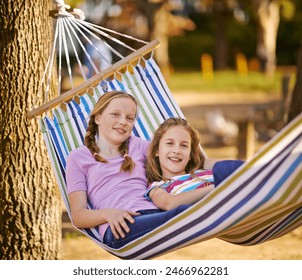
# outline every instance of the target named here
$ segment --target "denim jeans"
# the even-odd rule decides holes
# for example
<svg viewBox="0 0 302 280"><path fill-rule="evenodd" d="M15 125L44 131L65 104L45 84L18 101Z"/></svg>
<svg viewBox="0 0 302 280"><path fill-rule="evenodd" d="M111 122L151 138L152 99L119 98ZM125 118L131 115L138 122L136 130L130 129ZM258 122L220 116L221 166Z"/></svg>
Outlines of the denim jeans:
<svg viewBox="0 0 302 280"><path fill-rule="evenodd" d="M213 170L214 181L215 187L217 186L225 179L230 175L245 162L241 160L222 160L224 161L220 161L214 164L213 168L212 172Z"/></svg>
<svg viewBox="0 0 302 280"><path fill-rule="evenodd" d="M105 244L112 248L119 248L151 231L177 215L189 207L191 205L182 205L178 207L168 211L164 211L159 209L146 210L136 211L141 213L141 215L134 217L135 224L127 223L130 229L130 232L125 234L125 238L116 239L113 235L109 226L106 231L103 240Z"/></svg>

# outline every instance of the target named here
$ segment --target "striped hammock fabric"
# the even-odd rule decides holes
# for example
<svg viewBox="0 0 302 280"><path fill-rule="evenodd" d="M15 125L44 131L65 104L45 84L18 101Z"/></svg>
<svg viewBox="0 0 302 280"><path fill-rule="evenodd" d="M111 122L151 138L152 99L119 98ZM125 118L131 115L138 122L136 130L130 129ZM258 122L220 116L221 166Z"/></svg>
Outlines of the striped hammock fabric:
<svg viewBox="0 0 302 280"><path fill-rule="evenodd" d="M110 253L122 259L150 259L176 249L216 237L231 243L248 246L261 243L281 236L302 225L302 113L272 139L252 158L244 164L207 196L168 222L147 234L119 249L113 249L103 244L100 240L98 232L95 228L79 230L96 242L101 247ZM151 58L146 60L143 66L139 64L130 71L121 73L111 80L104 80L91 92L80 96L79 101L72 100L67 103L66 111L60 108L52 109L51 113L40 118L40 124L56 178L68 211L70 211L66 189L65 175L66 159L68 153L82 144L90 112L98 99L104 92L115 90L121 90L132 94L139 101L139 115L132 134L147 140L151 139L154 131L164 119L174 116L184 117L167 86L156 63Z"/></svg>
<svg viewBox="0 0 302 280"><path fill-rule="evenodd" d="M57 63L58 89L59 94L62 87L61 75L64 60L67 64L66 68L71 89L28 113L28 118L39 116L40 125L57 182L68 212L70 213L65 177L66 159L70 151L82 145L90 113L98 99L103 93L113 90L124 91L133 95L139 102L139 115L132 134L150 141L154 132L163 121L170 117L185 117L171 94L159 69L153 58L153 49L158 46L158 42L149 43L134 39L146 46L136 51L106 33L107 29L85 22L79 13L76 18L67 11L68 7L61 1L55 0L59 11L54 15L57 19L54 43L39 90L44 93L46 101L50 91L53 68ZM234 172L208 195L177 216L156 229L119 249L112 249L102 243L97 228L78 229L108 252L122 259L150 259L176 249L216 237L231 243L246 246L257 244L279 237L302 225L302 113L272 139L251 159ZM107 62L111 62L103 57L103 52L95 48L93 41L105 37L100 42L108 47L112 53L122 59L104 71L98 68L85 48L85 44L93 48ZM75 87L72 74L71 58L69 56L69 50L73 51L84 82L80 86ZM94 71L95 75L91 78L87 77L83 66L77 53L77 47L82 50ZM115 51L108 43L111 40L134 52L125 58ZM63 103L67 105L65 109L57 106ZM59 56L56 64L55 53ZM151 58L144 58L151 53Z"/></svg>

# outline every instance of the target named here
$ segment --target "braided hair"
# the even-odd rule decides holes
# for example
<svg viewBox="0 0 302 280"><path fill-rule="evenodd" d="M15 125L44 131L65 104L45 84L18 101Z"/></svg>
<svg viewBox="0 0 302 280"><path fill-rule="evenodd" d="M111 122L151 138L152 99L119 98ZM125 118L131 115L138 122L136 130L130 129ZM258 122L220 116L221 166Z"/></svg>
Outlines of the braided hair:
<svg viewBox="0 0 302 280"><path fill-rule="evenodd" d="M101 96L91 112L89 121L84 140L84 143L94 157L97 162L107 163L107 160L100 155L99 156L100 150L96 142L96 136L98 133L98 126L95 121L95 116L102 114L112 100L118 98L130 98L137 106L137 102L133 96L124 92L120 91L113 91L105 93ZM133 159L128 155L128 150L129 148L128 143L128 139L119 146L118 150L124 158L124 160L121 166L120 170L126 172L132 172L135 166Z"/></svg>

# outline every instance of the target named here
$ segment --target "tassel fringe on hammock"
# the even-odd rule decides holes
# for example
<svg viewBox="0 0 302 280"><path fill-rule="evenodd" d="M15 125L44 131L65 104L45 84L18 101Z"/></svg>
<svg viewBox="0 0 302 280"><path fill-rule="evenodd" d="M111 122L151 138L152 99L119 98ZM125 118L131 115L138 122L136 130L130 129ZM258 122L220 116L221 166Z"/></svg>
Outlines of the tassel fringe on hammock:
<svg viewBox="0 0 302 280"><path fill-rule="evenodd" d="M186 246L213 238L219 238L230 243L247 246L261 243L281 236L302 225L302 113L258 151L255 155L218 186L214 191L168 222L147 234L119 249L113 249L103 244L96 228L86 229L78 229L111 254L123 259L149 259ZM82 144L90 113L98 98L107 91L120 90L130 93L139 101L139 115L132 134L147 140L151 139L154 132L162 121L173 116L184 117L153 58L153 52L159 43L154 41L137 50L90 78L86 78L84 68L82 72L84 82L59 96L28 112L28 118L38 117L54 172L68 212L70 212L65 179L66 158L68 153ZM72 50L75 41L81 47L78 37L86 39L83 33L91 25L67 12L64 5L60 3L53 50L47 65L50 72L55 55L55 45L59 45L58 74L62 71L62 56L68 63L67 38L70 42ZM42 83L46 85L41 91L48 93L51 76L45 73ZM73 84L71 74L72 70L69 63L68 70L70 83ZM61 81L59 77L58 88L61 91ZM76 59L80 69L80 60ZM96 27L92 24L94 33Z"/></svg>

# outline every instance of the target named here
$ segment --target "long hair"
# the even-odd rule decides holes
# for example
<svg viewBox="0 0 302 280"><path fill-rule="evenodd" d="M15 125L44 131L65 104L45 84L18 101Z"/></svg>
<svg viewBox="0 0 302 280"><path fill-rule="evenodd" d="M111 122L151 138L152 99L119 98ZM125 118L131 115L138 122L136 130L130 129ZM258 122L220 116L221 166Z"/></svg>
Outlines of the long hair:
<svg viewBox="0 0 302 280"><path fill-rule="evenodd" d="M106 159L99 155L100 149L97 145L96 140L96 136L98 132L98 126L95 121L95 116L102 114L112 100L119 98L128 98L132 100L137 106L137 102L135 98L131 95L121 91L112 91L106 93L101 96L91 112L89 121L84 140L84 143L90 151L97 161L107 163ZM132 171L135 165L134 161L132 159L128 154L128 141L126 140L119 146L119 150L120 154L125 158L121 166L121 171L130 172Z"/></svg>
<svg viewBox="0 0 302 280"><path fill-rule="evenodd" d="M155 156L159 148L159 144L162 137L167 131L170 127L175 126L181 126L187 130L190 135L191 139L190 159L185 169L186 173L190 173L194 178L196 170L203 167L205 157L202 153L200 145L200 139L199 132L191 126L189 124L185 119L179 118L169 118L163 122L155 132L152 140L149 146L147 160L146 168L147 172L147 177L150 184L155 181L168 180L170 179L162 177L162 171L160 166L159 157Z"/></svg>

